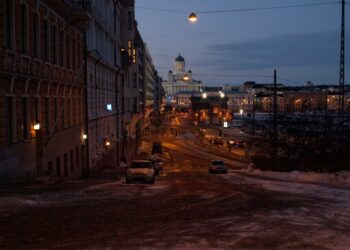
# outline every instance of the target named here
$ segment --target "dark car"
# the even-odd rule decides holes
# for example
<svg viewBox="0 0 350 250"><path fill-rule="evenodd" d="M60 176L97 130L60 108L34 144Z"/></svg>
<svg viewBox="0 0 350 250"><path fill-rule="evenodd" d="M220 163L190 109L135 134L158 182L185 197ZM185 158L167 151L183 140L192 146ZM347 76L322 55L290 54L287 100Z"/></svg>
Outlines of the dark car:
<svg viewBox="0 0 350 250"><path fill-rule="evenodd" d="M162 169L156 158L149 157L147 158L146 158L143 160L150 161L155 171L155 172L157 176Z"/></svg>
<svg viewBox="0 0 350 250"><path fill-rule="evenodd" d="M163 152L163 148L161 142L153 142L152 149L152 154L158 153L162 154Z"/></svg>
<svg viewBox="0 0 350 250"><path fill-rule="evenodd" d="M219 145L223 145L223 141L221 137L216 137L213 142L214 144Z"/></svg>

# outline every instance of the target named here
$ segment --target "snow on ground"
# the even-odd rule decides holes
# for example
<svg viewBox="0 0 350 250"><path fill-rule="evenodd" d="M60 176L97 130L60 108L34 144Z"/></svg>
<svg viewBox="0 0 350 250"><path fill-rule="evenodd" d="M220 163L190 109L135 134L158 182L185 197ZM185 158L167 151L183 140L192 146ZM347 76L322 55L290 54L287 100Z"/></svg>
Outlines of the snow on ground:
<svg viewBox="0 0 350 250"><path fill-rule="evenodd" d="M350 171L344 171L333 173L326 173L306 172L296 171L288 172L266 171L262 171L258 169L253 169L249 168L245 170L236 171L258 177L262 177L272 179L284 181L300 182L327 185L336 186L342 188L350 189Z"/></svg>
<svg viewBox="0 0 350 250"><path fill-rule="evenodd" d="M170 185L163 181L158 181L153 185L140 183L130 184L125 184L125 180L120 180L107 183L95 185L77 191L75 190L70 190L50 192L44 192L37 194L33 194L4 196L0 197L0 211L11 206L34 206L53 205L72 204L86 200L102 200L106 199L109 200L115 198L115 199L124 200L134 199L136 197L149 197L166 191L169 186Z"/></svg>

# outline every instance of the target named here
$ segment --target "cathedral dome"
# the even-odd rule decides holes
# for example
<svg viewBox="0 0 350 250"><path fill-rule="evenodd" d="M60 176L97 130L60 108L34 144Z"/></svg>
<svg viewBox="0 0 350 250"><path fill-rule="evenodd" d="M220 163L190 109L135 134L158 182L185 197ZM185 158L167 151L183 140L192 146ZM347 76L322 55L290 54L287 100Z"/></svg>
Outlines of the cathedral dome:
<svg viewBox="0 0 350 250"><path fill-rule="evenodd" d="M181 55L180 53L179 56L174 60L177 62L184 62L185 60Z"/></svg>

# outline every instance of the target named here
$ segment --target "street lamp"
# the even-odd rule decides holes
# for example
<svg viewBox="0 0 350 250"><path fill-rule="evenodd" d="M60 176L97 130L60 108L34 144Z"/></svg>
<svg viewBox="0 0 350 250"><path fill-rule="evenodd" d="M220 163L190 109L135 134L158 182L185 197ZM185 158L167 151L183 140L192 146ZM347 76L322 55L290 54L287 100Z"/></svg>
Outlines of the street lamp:
<svg viewBox="0 0 350 250"><path fill-rule="evenodd" d="M220 97L223 98L225 97L225 93L221 92L220 93Z"/></svg>
<svg viewBox="0 0 350 250"><path fill-rule="evenodd" d="M33 127L35 131L41 130L40 129L40 124L41 123L38 122L34 123Z"/></svg>
<svg viewBox="0 0 350 250"><path fill-rule="evenodd" d="M205 99L207 98L207 93L202 93L202 98Z"/></svg>
<svg viewBox="0 0 350 250"><path fill-rule="evenodd" d="M189 17L188 18L191 23L195 23L198 19L197 15L193 12L189 15Z"/></svg>

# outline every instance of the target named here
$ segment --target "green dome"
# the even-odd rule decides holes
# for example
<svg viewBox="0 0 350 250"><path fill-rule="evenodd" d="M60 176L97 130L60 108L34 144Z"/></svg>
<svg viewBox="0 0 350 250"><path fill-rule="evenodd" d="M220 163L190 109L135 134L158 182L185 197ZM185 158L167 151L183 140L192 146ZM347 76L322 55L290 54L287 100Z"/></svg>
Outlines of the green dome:
<svg viewBox="0 0 350 250"><path fill-rule="evenodd" d="M180 53L179 56L174 60L177 62L184 62L185 60L181 55Z"/></svg>

